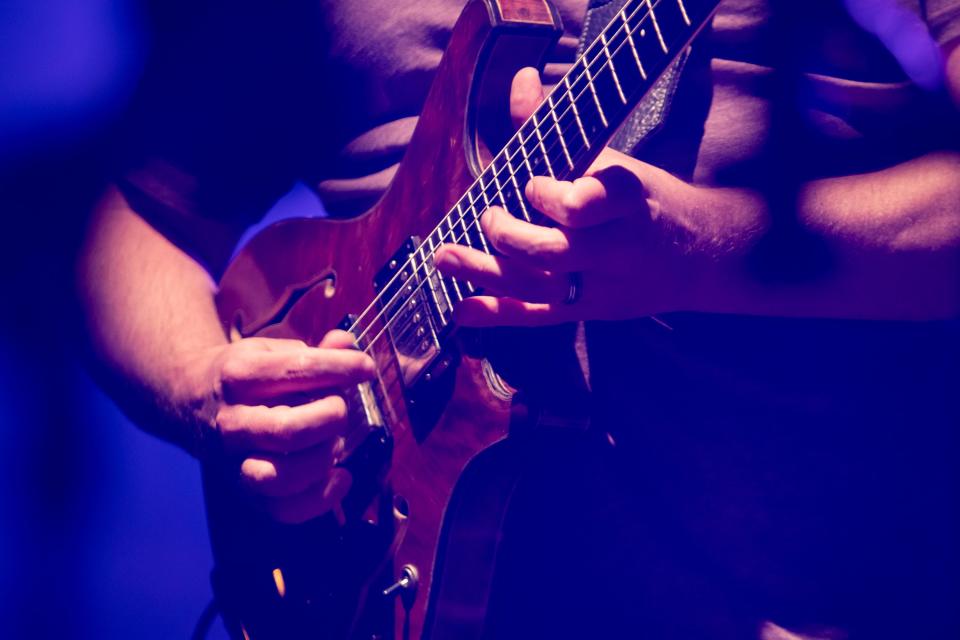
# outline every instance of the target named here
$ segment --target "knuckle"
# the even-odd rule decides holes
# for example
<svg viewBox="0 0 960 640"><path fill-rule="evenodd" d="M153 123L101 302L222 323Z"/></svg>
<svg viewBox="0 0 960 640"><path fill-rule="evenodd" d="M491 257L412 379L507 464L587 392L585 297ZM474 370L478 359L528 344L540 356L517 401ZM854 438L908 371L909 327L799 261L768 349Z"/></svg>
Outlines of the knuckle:
<svg viewBox="0 0 960 640"><path fill-rule="evenodd" d="M214 417L215 424L218 430L231 430L235 425L235 415L233 410L228 406L219 406Z"/></svg>
<svg viewBox="0 0 960 640"><path fill-rule="evenodd" d="M296 357L286 372L288 376L292 378L301 377L310 369L311 363L311 358L305 350L297 353Z"/></svg>
<svg viewBox="0 0 960 640"><path fill-rule="evenodd" d="M586 204L585 197L576 189L571 189L563 195L560 204L567 217L567 222L569 226L575 226L581 220Z"/></svg>
<svg viewBox="0 0 960 640"><path fill-rule="evenodd" d="M542 261L543 260L548 260L556 254L554 242L546 238L538 238L531 246L530 253L532 257Z"/></svg>
<svg viewBox="0 0 960 640"><path fill-rule="evenodd" d="M285 433L289 431L291 427L291 417L288 410L279 410L285 408L276 408L274 412L273 420L273 430L278 433Z"/></svg>
<svg viewBox="0 0 960 640"><path fill-rule="evenodd" d="M221 366L220 377L222 382L226 385L234 384L249 377L249 366L244 359L236 357L228 357Z"/></svg>
<svg viewBox="0 0 960 640"><path fill-rule="evenodd" d="M492 216L486 224L486 232L489 241L495 249L503 251L504 246L504 233L502 227L495 216Z"/></svg>
<svg viewBox="0 0 960 640"><path fill-rule="evenodd" d="M497 276L497 272L496 268L492 262L488 260L481 260L477 265L477 270L487 278L494 278Z"/></svg>
<svg viewBox="0 0 960 640"><path fill-rule="evenodd" d="M274 421L272 432L274 438L278 444L287 445L291 444L294 439L296 428L294 421L288 413L281 413Z"/></svg>

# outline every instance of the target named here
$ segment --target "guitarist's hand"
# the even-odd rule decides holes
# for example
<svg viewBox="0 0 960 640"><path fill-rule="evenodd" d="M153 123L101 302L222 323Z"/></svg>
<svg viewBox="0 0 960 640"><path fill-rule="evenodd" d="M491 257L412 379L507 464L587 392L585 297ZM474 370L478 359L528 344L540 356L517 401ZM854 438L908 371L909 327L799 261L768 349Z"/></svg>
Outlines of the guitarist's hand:
<svg viewBox="0 0 960 640"><path fill-rule="evenodd" d="M369 356L349 348L352 344L351 335L341 331L327 333L317 348L308 347L302 341L259 338L241 340L218 349L204 376L212 383L203 412L215 427L225 454L242 460L240 467L241 482L262 501L266 510L276 519L283 522L301 522L328 512L346 495L352 479L346 470L334 466L342 451L347 409L339 390L374 377L374 365Z"/></svg>
<svg viewBox="0 0 960 640"><path fill-rule="evenodd" d="M526 185L526 194L531 204L557 224L551 228L522 221L497 206L484 213L480 222L487 237L499 255L492 256L464 246L447 244L437 253L436 264L443 274L469 280L489 294L466 299L457 308L458 323L471 326L548 324L583 319L621 319L686 309L697 281L697 273L706 261L691 259L693 248L715 242L718 230L703 225L701 212L710 212L712 221L721 218L718 211L736 209L749 219L762 202L729 202L734 190L697 188L659 169L607 147L583 177L570 183L537 176ZM511 96L511 113L517 126L526 120L544 98L537 71L527 67L515 76ZM575 304L564 304L571 287L570 273L580 273L581 295Z"/></svg>

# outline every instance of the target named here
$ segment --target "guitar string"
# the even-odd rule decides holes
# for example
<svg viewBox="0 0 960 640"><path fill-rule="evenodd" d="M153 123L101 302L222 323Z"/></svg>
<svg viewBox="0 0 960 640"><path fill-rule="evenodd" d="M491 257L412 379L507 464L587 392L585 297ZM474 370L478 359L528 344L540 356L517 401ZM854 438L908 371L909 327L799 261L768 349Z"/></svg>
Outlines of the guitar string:
<svg viewBox="0 0 960 640"><path fill-rule="evenodd" d="M445 220L451 226L458 224L464 228L464 235L456 237L455 242L466 237L469 230L473 228L482 213L476 212L476 202L472 202L464 211L460 204L466 196L470 194L479 182L481 186L481 195L485 195L487 185L483 185L482 177L487 172L483 172L465 192L457 202L456 208L460 213L452 223L453 210L449 211L437 226L427 236L411 254L409 258L398 268L396 273L383 286L384 292L375 297L354 321L347 330L351 333L355 331L365 317L370 312L396 280L403 272L405 267L415 262L415 256L423 252L424 248L435 233L440 232L439 238L441 242L446 238L448 233L455 233L452 228L448 231L443 231L442 226ZM390 306L395 302L398 295L416 276L421 269L426 269L430 268L424 261L413 269L410 276L383 307L380 312L369 321L355 340L358 345L366 334L383 315L388 312ZM522 134L523 129L533 120L532 115L520 128L491 162L495 170L493 174L494 179L499 178L504 167L497 168L495 162L507 151L506 158L508 162L518 156L517 154L509 155L509 145L517 140L517 136ZM621 42L610 56L615 56L628 43L628 39L635 33L642 28L645 20L652 15L652 9L660 4L662 0L654 0L649 11L642 16L635 27L630 27L627 31L623 42ZM584 77L589 69L603 54L603 48L596 52L596 56L587 61L590 50L600 41L599 37L588 48L581 60L584 60L584 71L568 84L573 85ZM611 35L611 39L617 37L625 27L629 27L629 21L647 4L646 0L636 0L638 4L626 18L625 24L621 24ZM576 101L590 90L589 81L585 88L574 97L570 92L569 86L565 92L570 98L571 104L560 113L558 119L567 115L573 108ZM474 220L468 228L462 224L468 212L473 212ZM520 139L519 144L523 145L533 139L534 135L532 133L529 137ZM596 71L601 72L606 66L610 66L609 61L600 65ZM502 203L503 199L502 189L497 189L494 195L499 195ZM508 178L515 178L516 174L507 169ZM556 150L556 144L550 145L550 150ZM431 248L430 255L432 256L435 250ZM626 5L621 10L620 14L626 9ZM424 281L417 290L426 282ZM369 344L374 342L379 336Z"/></svg>
<svg viewBox="0 0 960 640"><path fill-rule="evenodd" d="M447 213L438 225L427 236L413 252L410 256L384 286L384 292L377 296L357 318L348 329L353 333L376 303L377 304L396 279L404 273L404 268L412 263L416 265L416 255L423 255L423 249L438 231L440 235L438 240L441 244L449 233L460 233L453 229L454 224L459 224L464 231L463 235L456 237L455 242L462 239L467 238L467 245L471 246L468 236L469 230L475 226L472 222L468 228L463 222L468 212L472 212L475 221L482 214L476 211L476 205L478 201L471 201L468 207L462 207L461 202L470 195L479 182L481 189L481 194L486 201L486 187L491 185L483 185L483 176L487 172L483 172L467 190L465 195L458 200L456 208L460 215L456 216L456 222L453 221L453 210ZM603 49L597 51L595 56L591 59L587 59L595 45L600 41L599 37L588 48L586 55L581 58L584 62L584 70L573 81L568 83L568 87L565 92L570 99L570 105L565 108L558 118L566 116L574 107L577 100L591 90L591 86L588 82L585 88L574 97L570 92L570 88L586 75L589 79L588 69L599 59L603 56ZM415 278L421 269L430 269L424 261L418 266L414 267L411 275L394 294L377 315L370 319L355 341L359 344L363 338L380 318L386 313L405 287ZM510 160L518 157L517 154L510 155L509 145L516 141L518 135L521 136L520 143L521 147L534 138L533 134L526 138L522 138L524 128L533 120L531 116L492 161L494 169L493 178L498 179L504 168L497 168L496 163L506 151L508 166ZM611 56L617 55L637 30L642 30L646 18L651 15L651 10L641 17L636 26L627 29L624 41L620 43ZM630 26L628 22L644 8L645 0L638 0L638 4L625 19L625 24L620 24L611 36L611 40L619 35L625 28ZM605 67L610 66L606 61L596 69L597 73L602 72ZM504 202L502 188L497 188L494 195L499 195L502 202ZM515 179L516 174L508 168L507 173L510 179ZM450 227L449 231L441 230L444 222ZM660 4L660 0L655 0L650 9ZM556 144L552 144L550 150L556 150ZM431 248L430 252L432 257L435 250ZM625 11L627 7L623 6L621 12ZM545 154L549 153L544 148Z"/></svg>
<svg viewBox="0 0 960 640"><path fill-rule="evenodd" d="M426 262L425 259L417 266L414 260L414 256L421 253L428 240L424 240L418 248L404 264L414 263L415 265L410 277L405 280L402 287L398 289L387 303L376 316L373 317L355 341L359 348L362 337L373 327L375 322L391 311L390 307L396 300L402 291L410 282L415 280L420 271L424 272L423 280L409 293L409 297L413 297L422 289L424 285L429 283L431 278L437 273L437 269ZM489 208L489 201L488 206L477 213L474 202L467 210L473 213L473 220L467 225L462 225L467 212L462 212L457 221L465 231L462 235L454 237L454 243L467 237L469 230L477 226L481 217L483 212ZM362 350L367 353L384 335L399 318L402 314L402 308L388 318L384 323L383 327L367 344ZM595 71L599 73L606 67L610 66L612 69L612 56L615 56L628 42L628 37L638 30L642 28L644 19L652 14L648 13L642 16L636 27L630 29L629 33L613 52L610 59L606 62L600 65ZM495 164L497 160L504 152L508 153L508 159L514 157L509 155L509 146L513 141L513 137L490 163L494 168L493 178L498 178L504 166L498 170ZM434 232L440 231L440 242L442 243L447 236L448 232L442 230L442 222L428 235L428 239L433 236ZM485 186L482 181L483 173L466 192L470 193L478 182L482 188L481 195L485 196ZM502 188L496 188L493 196L499 195L501 201L505 206L505 201ZM592 60L585 63L587 69L602 55L602 49ZM589 83L587 87L573 98L574 101L586 93L590 88ZM589 151L589 148L582 148L579 152L575 152L579 159L585 151ZM558 118L566 115L571 110L573 102L571 106L567 107ZM610 38L616 37L623 28L621 25ZM436 249L431 247L428 252L431 257L435 254ZM660 4L660 0L656 0L651 4L654 7ZM557 150L557 144L552 144L549 150ZM511 173L508 168L507 172L510 178L514 177L517 174ZM630 17L637 14L635 13L643 7L639 7L632 12ZM575 83L585 74L582 74L572 81ZM527 123L523 124L518 131L519 135ZM449 232L453 237L456 232L451 228ZM531 140L534 137L532 135L523 142ZM568 130L561 129L561 131L573 131L572 127ZM599 41L599 38L592 43L594 44ZM548 153L547 149L544 149L546 155ZM517 197L522 197L519 193ZM398 275L402 272L398 270ZM439 286L444 286L442 282ZM378 300L375 298L374 303Z"/></svg>
<svg viewBox="0 0 960 640"><path fill-rule="evenodd" d="M458 236L452 228L447 232L442 229L443 223L452 215L453 211L449 212L417 248L398 270L388 283L384 286L385 290L383 294L377 296L351 326L349 331L353 331L373 305L379 301L393 281L403 272L403 268L411 263L415 265L410 275L387 302L378 314L372 318L355 340L355 344L359 347L363 337L369 332L376 322L391 311L391 307L406 286L415 279L420 272L424 272L423 280L409 293L409 297L415 296L438 270L423 260L417 265L414 258L417 254L421 254L428 241L435 233L439 232L439 241L444 242L448 235L452 236L454 243L467 237L469 230L477 226L482 215L489 207L485 208L478 213L475 202L458 216L456 221L464 230L463 234ZM531 116L491 162L494 169L492 176L497 180L505 169L509 179L517 176L506 167L497 168L496 163L505 152L508 160L518 156L509 154L509 147L532 119ZM363 351L367 353L371 349L402 314L402 310L389 317L384 323L384 327L363 347ZM628 43L628 37L643 27L644 21L652 13L648 12L641 17L635 28L631 27L627 36L609 56L616 56ZM594 58L584 63L586 69L570 83L574 84L584 77L587 71L603 54L603 47ZM567 107L559 114L558 119L567 115L573 107L573 103L591 89L589 84L583 90L571 99L571 105ZM481 189L481 195L486 196L486 188L493 185L484 185L482 180L484 171L473 184L466 191L468 195L479 182ZM601 64L593 71L597 73L601 72L608 67L612 67L612 59ZM505 204L502 187L494 190L494 197L499 196L501 203ZM641 4L628 16L628 20L644 7L645 0L638 0ZM473 213L473 218L467 226L463 224L468 212ZM550 144L549 150L545 149L545 155L558 148L558 143ZM610 37L615 39L624 28L622 24ZM574 154L581 158L583 153L590 149L584 148ZM431 257L436 253L436 248L431 248L426 252ZM562 134L574 130L573 127L567 129L559 128ZM521 144L532 140L534 136L529 137L521 140ZM655 0L652 4L653 8L658 6L662 0ZM457 209L460 209L459 204L464 198L460 198ZM593 43L599 42L599 38ZM592 44L588 49L593 48Z"/></svg>

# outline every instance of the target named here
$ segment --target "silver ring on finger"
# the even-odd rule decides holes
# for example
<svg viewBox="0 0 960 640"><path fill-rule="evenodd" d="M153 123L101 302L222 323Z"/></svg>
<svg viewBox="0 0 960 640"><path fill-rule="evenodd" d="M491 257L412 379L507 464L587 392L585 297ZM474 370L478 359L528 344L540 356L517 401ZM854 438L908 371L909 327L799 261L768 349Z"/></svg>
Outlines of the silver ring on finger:
<svg viewBox="0 0 960 640"><path fill-rule="evenodd" d="M568 305L573 305L579 300L582 294L582 274L579 272L572 272L568 274L568 290L566 298L563 300L563 304Z"/></svg>

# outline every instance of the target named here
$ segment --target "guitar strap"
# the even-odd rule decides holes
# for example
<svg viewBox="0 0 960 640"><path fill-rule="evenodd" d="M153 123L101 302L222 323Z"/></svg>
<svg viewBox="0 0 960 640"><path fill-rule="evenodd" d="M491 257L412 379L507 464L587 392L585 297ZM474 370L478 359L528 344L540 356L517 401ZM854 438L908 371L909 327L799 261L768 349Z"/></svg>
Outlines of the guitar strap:
<svg viewBox="0 0 960 640"><path fill-rule="evenodd" d="M644 142L660 129L665 121L678 86L681 72L689 56L689 47L678 56L672 65L668 67L646 95L638 104L611 139L609 146L628 155L637 155ZM590 0L585 16L577 53L577 57L582 56L587 46L597 38L606 26L622 8L628 0Z"/></svg>

